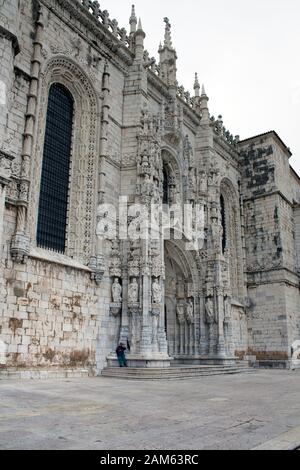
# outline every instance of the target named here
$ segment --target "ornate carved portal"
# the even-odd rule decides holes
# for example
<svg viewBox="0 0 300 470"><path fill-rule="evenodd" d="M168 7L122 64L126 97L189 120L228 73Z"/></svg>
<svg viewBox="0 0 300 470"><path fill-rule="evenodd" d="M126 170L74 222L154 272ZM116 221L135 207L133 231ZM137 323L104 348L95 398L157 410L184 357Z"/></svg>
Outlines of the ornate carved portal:
<svg viewBox="0 0 300 470"><path fill-rule="evenodd" d="M179 216L183 215L184 203L193 207L197 204L202 204L209 187L211 192L206 211L206 222L209 228L205 242L205 250L198 249L182 234L182 227L175 225L173 230L167 230L162 225L159 217L154 216L157 239L144 237L124 243L122 250L113 248L110 269L110 274L116 294L112 301L122 303L120 341L125 343L129 341L131 348L128 354L128 362L131 367L169 367L170 358L195 363L208 356L214 360L228 358L228 350L226 346L231 337L229 276L227 270L228 263L222 250L221 241L222 228L219 218L220 208L219 173L217 169L212 169L207 176L199 171L195 163L194 153L189 137L170 140L170 132L166 138L159 116L150 114L145 104L141 118L141 128L138 135L137 178L136 193L134 202L150 210L152 205L160 206L164 202L163 213L168 214L167 206L172 206L171 221L175 219L172 212L177 204ZM130 217L130 226L139 224L139 215ZM120 285L116 277L120 279L123 289L121 299L119 295ZM208 307L211 303L211 318L207 317ZM127 267L120 270L121 266ZM226 315L224 310L226 304Z"/></svg>
<svg viewBox="0 0 300 470"><path fill-rule="evenodd" d="M165 270L166 274L165 287L165 321L169 353L173 357L192 356L196 355L198 350L197 341L196 307L195 303L193 282L190 269L185 260L178 258L178 251L170 241L165 243Z"/></svg>

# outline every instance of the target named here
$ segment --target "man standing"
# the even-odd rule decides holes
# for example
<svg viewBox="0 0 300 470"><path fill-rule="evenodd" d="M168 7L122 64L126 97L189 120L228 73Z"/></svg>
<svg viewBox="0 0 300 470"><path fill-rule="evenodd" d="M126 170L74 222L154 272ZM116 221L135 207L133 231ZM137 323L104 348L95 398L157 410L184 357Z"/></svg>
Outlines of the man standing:
<svg viewBox="0 0 300 470"><path fill-rule="evenodd" d="M125 355L126 346L125 348L122 343L120 343L116 350L116 352L120 368L121 367L127 367L127 363Z"/></svg>

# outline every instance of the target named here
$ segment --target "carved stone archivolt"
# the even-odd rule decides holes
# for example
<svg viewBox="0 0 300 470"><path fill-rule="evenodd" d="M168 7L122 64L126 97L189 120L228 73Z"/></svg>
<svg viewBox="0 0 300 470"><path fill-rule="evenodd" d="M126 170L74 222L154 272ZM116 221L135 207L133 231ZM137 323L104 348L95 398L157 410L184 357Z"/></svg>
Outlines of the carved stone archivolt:
<svg viewBox="0 0 300 470"><path fill-rule="evenodd" d="M35 239L36 218L40 188L40 176L43 154L43 147L47 106L47 99L50 86L54 83L60 83L70 90L75 102L75 111L72 152L71 157L71 169L72 179L70 189L69 218L67 238L67 247L66 254L88 265L93 254L92 250L95 245L96 221L96 188L98 187L97 174L98 163L97 159L99 128L97 120L99 109L97 96L88 78L78 65L70 59L58 56L48 62L42 71L41 88L39 107L37 133L35 137L36 145L31 174L32 185L30 195L30 203L29 226L31 230L31 239Z"/></svg>

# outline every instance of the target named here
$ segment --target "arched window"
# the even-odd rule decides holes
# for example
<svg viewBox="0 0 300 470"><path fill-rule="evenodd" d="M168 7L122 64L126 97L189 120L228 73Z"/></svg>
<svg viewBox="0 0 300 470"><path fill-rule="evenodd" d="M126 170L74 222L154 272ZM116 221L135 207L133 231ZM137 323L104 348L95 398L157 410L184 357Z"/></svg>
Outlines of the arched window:
<svg viewBox="0 0 300 470"><path fill-rule="evenodd" d="M164 164L163 171L163 204L169 204L170 202L170 195L169 178L169 174L166 166Z"/></svg>
<svg viewBox="0 0 300 470"><path fill-rule="evenodd" d="M221 183L220 192L221 196L220 201L221 206L223 233L223 249L228 250L229 257L230 279L231 292L233 298L242 302L245 296L244 285L244 273L243 250L241 234L241 223L239 201L239 193L230 180L224 179Z"/></svg>
<svg viewBox="0 0 300 470"><path fill-rule="evenodd" d="M222 246L223 254L225 251L227 246L227 242L226 223L226 218L225 205L225 201L223 195L221 194L220 198L221 216L221 220L223 232L222 237Z"/></svg>
<svg viewBox="0 0 300 470"><path fill-rule="evenodd" d="M64 253L66 246L67 210L68 204L70 169L70 162L72 138L74 103L72 96L68 90L62 85L58 84L53 84L50 89L49 94L45 136L40 192L37 231L37 242L38 246Z"/></svg>

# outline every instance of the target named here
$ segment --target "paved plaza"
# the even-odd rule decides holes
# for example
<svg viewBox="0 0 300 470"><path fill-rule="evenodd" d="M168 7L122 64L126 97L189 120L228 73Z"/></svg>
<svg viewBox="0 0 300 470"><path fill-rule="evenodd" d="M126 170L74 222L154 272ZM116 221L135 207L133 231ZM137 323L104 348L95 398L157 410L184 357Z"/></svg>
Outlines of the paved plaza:
<svg viewBox="0 0 300 470"><path fill-rule="evenodd" d="M290 448L300 444L300 372L274 371L262 371L234 376L218 376L182 381L142 382L103 378L37 381L0 380L0 449L138 449L153 450L170 449L174 450L193 449L251 449L260 446Z"/></svg>

